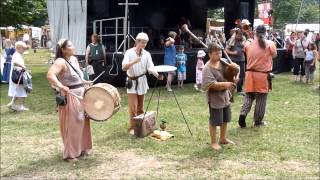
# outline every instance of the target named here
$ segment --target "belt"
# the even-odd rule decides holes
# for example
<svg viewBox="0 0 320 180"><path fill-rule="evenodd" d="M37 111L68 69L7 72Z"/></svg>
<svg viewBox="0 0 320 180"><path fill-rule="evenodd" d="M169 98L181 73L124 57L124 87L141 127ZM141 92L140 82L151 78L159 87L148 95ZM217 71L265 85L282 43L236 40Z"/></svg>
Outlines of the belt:
<svg viewBox="0 0 320 180"><path fill-rule="evenodd" d="M252 69L246 69L246 71L255 72L266 73L270 73L272 71L260 71Z"/></svg>
<svg viewBox="0 0 320 180"><path fill-rule="evenodd" d="M69 89L76 89L82 87L84 87L84 84L80 84L76 85L68 86Z"/></svg>
<svg viewBox="0 0 320 180"><path fill-rule="evenodd" d="M247 71L256 72L263 73L267 74L267 77L269 89L273 90L272 89L272 77L270 73L273 71L261 71L250 69L245 70Z"/></svg>
<svg viewBox="0 0 320 180"><path fill-rule="evenodd" d="M141 77L145 75L146 74L142 74L142 75L131 77L129 76L127 77L131 80L136 80Z"/></svg>
<svg viewBox="0 0 320 180"><path fill-rule="evenodd" d="M139 83L138 78L139 78L145 75L146 74L141 74L141 75L133 77L128 76L129 79L132 80L136 81L135 91L136 90L137 92L138 85Z"/></svg>

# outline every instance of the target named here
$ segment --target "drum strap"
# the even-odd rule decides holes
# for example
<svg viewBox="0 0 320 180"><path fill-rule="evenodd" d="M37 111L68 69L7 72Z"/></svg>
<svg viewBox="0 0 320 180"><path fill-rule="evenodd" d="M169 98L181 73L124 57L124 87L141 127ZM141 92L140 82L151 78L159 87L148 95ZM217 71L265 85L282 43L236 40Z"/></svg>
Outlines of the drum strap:
<svg viewBox="0 0 320 180"><path fill-rule="evenodd" d="M76 89L81 87L85 87L84 86L83 84L78 84L76 85L68 86L69 89Z"/></svg>
<svg viewBox="0 0 320 180"><path fill-rule="evenodd" d="M82 81L82 78L78 71L76 70L68 60L64 59L76 73L79 77Z"/></svg>

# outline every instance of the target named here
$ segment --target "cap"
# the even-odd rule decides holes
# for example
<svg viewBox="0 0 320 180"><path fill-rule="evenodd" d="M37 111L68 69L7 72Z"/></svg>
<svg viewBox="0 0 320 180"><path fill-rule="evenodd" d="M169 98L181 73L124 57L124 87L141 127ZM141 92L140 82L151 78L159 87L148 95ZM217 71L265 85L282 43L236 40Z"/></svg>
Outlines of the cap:
<svg viewBox="0 0 320 180"><path fill-rule="evenodd" d="M242 24L250 25L251 23L248 21L250 20L244 19L241 21L241 25Z"/></svg>
<svg viewBox="0 0 320 180"><path fill-rule="evenodd" d="M17 41L15 44L16 49L18 46L22 46L23 48L27 48L27 46L25 42L21 41Z"/></svg>
<svg viewBox="0 0 320 180"><path fill-rule="evenodd" d="M138 40L142 40L149 41L148 35L146 33L142 32L140 33L136 36L137 41Z"/></svg>
<svg viewBox="0 0 320 180"><path fill-rule="evenodd" d="M200 58L207 56L206 55L206 54L203 50L199 50L197 54L197 57Z"/></svg>

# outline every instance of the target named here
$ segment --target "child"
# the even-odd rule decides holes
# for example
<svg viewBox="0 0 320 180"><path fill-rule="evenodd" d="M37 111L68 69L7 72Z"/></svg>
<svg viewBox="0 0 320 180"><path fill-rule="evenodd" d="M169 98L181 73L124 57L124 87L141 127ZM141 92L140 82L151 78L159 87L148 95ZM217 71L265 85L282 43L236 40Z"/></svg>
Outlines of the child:
<svg viewBox="0 0 320 180"><path fill-rule="evenodd" d="M197 58L196 71L196 82L195 86L194 86L197 91L201 89L202 79L202 71L204 67L204 63L203 60L206 54L203 50L199 50L197 54Z"/></svg>
<svg viewBox="0 0 320 180"><path fill-rule="evenodd" d="M226 82L222 72L225 70L226 66L220 62L222 55L221 47L215 43L213 44L209 44L208 49L209 61L205 65L203 71L203 79L202 86L203 90L207 91L207 97L209 108L210 117L209 120L209 130L211 138L211 146L213 150L220 150L221 148L219 144L233 144L235 143L226 138L227 127L227 123L231 121L231 105L230 101L231 95L230 91L234 89L236 86L233 82ZM218 143L216 139L216 126L220 126L220 138Z"/></svg>
<svg viewBox="0 0 320 180"><path fill-rule="evenodd" d="M183 81L186 80L186 66L187 56L184 52L184 48L181 44L179 47L178 45L178 52L176 56L177 65L178 79L178 88L183 88Z"/></svg>
<svg viewBox="0 0 320 180"><path fill-rule="evenodd" d="M316 49L316 45L314 43L310 43L308 46L308 49L306 50L305 65L306 83L309 84L307 83L313 84L314 75L315 67L316 67L315 65L317 58L318 54ZM310 78L310 83L309 81Z"/></svg>

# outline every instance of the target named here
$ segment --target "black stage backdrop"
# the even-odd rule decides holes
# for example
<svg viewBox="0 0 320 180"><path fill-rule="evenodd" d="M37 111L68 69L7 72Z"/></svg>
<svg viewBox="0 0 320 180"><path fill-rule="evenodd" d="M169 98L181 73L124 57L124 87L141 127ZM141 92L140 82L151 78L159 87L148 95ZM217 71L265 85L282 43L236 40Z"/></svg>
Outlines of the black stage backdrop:
<svg viewBox="0 0 320 180"><path fill-rule="evenodd" d="M140 4L137 6L129 6L129 18L131 27L146 27L152 29L155 33L172 29L175 29L180 22L184 21L180 19L186 19L190 20L191 30L200 30L205 32L207 13L207 9L215 9L224 7L225 11L224 18L225 16L225 31L227 36L229 36L229 31L235 26L234 23L237 18L247 18L252 24L254 20L255 0L129 0L129 2L136 2ZM88 0L88 17L87 15L88 23L88 36L92 34L92 21L98 19L111 18L124 16L124 6L119 6L118 2L124 2L124 0ZM131 31L134 36L139 29L132 29Z"/></svg>

